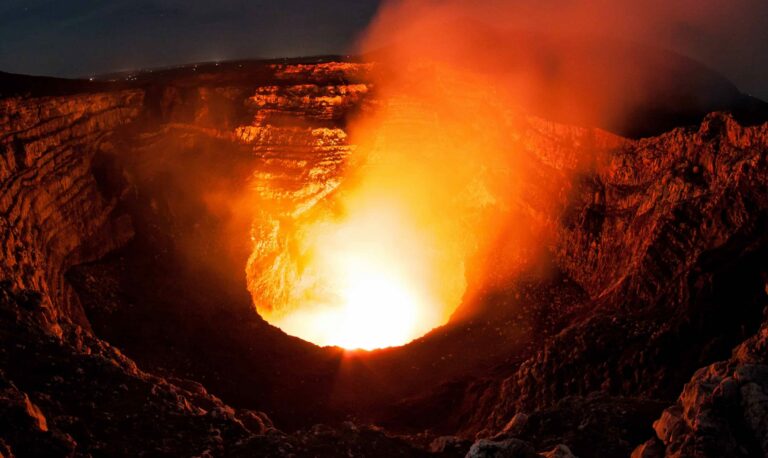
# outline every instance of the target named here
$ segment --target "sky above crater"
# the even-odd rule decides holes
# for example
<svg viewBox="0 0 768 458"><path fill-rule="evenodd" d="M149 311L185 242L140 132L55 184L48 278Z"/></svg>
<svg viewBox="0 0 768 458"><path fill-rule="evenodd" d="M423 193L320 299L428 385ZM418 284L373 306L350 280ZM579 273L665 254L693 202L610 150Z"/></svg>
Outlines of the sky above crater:
<svg viewBox="0 0 768 458"><path fill-rule="evenodd" d="M0 70L9 72L74 77L138 68L159 67L194 62L249 58L289 57L353 52L356 40L375 16L382 0L1 0L0 5ZM768 0L670 0L666 1L568 0L466 0L468 7L481 10L488 5L515 5L515 11L537 15L544 11L585 11L601 20L588 23L593 27L610 29L612 22L638 34L633 38L671 49L701 61L730 79L745 92L768 100ZM504 15L488 14L484 20L504 22ZM445 0L423 0L437 4ZM612 16L622 16L614 22Z"/></svg>

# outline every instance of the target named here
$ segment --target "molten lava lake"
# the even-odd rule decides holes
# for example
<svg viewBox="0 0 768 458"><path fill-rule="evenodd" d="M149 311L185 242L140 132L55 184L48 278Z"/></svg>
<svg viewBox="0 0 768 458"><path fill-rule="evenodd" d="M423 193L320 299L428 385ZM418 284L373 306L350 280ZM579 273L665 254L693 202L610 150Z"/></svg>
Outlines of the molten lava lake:
<svg viewBox="0 0 768 458"><path fill-rule="evenodd" d="M432 270L434 261L429 253L440 247L430 246L428 235L419 230L403 213L381 203L375 204L342 220L316 224L304 232L303 247L304 257L300 276L290 291L290 299L281 313L266 313L267 320L290 334L323 346L337 346L349 349L372 349L402 345L445 323L458 303L458 297L448 298L439 294L437 281ZM452 305L443 302L452 299Z"/></svg>

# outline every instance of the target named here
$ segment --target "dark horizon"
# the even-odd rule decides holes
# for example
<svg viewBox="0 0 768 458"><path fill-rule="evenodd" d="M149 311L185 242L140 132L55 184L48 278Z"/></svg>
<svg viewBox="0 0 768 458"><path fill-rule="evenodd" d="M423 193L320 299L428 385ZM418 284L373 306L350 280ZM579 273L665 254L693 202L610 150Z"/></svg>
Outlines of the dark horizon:
<svg viewBox="0 0 768 458"><path fill-rule="evenodd" d="M225 0L218 2L169 0L113 1L73 0L65 3L51 0L8 0L0 8L0 71L22 74L63 77L86 77L133 70L170 67L203 62L354 54L355 42L376 16L382 0L330 0L319 4L310 0L288 0L278 3L265 1ZM640 36L651 44L669 49L699 61L731 80L744 92L764 99L768 99L768 29L768 3L758 0L738 0L725 5L704 1L701 8L692 6L689 0L678 0L675 4L676 14L650 25ZM623 2L617 11L632 16L647 7L630 2ZM545 6L572 6L578 0L552 0ZM525 7L525 0L514 3Z"/></svg>
<svg viewBox="0 0 768 458"><path fill-rule="evenodd" d="M270 2L223 1L213 5L201 0L186 2L163 0L97 2L92 0L76 0L62 4L45 0L12 0L4 7L0 5L0 72L73 78L151 68L163 68L203 62L267 59L346 54L353 42L373 17L378 7L378 1L347 2L343 0L332 0L319 5L309 0L288 0L280 5Z"/></svg>

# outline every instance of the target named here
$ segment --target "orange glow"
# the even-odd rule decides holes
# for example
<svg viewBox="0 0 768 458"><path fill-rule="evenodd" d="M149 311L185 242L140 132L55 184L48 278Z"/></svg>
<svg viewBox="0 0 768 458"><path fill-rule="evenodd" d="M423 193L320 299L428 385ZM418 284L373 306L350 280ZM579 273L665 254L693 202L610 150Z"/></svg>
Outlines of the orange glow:
<svg viewBox="0 0 768 458"><path fill-rule="evenodd" d="M440 300L429 287L429 241L393 204L371 202L368 206L355 212L343 221L318 224L310 228L304 243L310 260L300 281L292 289L292 303L298 306L290 313L271 319L272 323L289 333L321 345L335 345L347 348L371 349L404 344L445 322L449 316L437 305Z"/></svg>

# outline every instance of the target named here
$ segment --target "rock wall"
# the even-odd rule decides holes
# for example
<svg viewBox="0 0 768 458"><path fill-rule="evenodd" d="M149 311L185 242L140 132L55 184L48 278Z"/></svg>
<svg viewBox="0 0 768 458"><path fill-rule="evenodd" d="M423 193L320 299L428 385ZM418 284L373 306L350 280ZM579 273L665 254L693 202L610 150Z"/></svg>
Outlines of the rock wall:
<svg viewBox="0 0 768 458"><path fill-rule="evenodd" d="M501 382L493 381L476 397L480 405L471 424L491 432L525 431L529 440L535 428L525 425L528 413L568 408L560 401L569 396L583 397L596 392L659 403L676 396L675 391L702 363L715 361L758 330L767 301L764 288L766 237L767 180L768 126L743 127L726 115L710 115L698 129L679 129L659 137L637 141L624 141L602 154L593 168L577 180L563 219L556 251L557 263L590 294L589 301L568 311L570 323ZM683 432L656 427L674 457L681 446ZM698 372L686 393L706 383L707 374L724 368L723 363ZM712 450L684 456L719 456ZM672 419L678 408L667 411L661 422ZM637 413L647 408L647 403L633 406ZM588 407L576 415L591 415ZM696 421L685 413L686 422ZM693 396L684 394L681 403Z"/></svg>
<svg viewBox="0 0 768 458"><path fill-rule="evenodd" d="M633 458L648 457L722 456L745 457L768 455L768 347L768 329L764 324L758 333L734 349L733 356L728 360L718 362L698 370L684 388L677 402L665 410L658 420L652 423L657 436L633 451Z"/></svg>
<svg viewBox="0 0 768 458"><path fill-rule="evenodd" d="M142 152L167 157L211 139L220 140L226 148L239 151L250 149L254 185L265 200L276 203L277 212L290 214L312 206L335 187L342 162L349 153L344 130L338 127L351 107L358 106L369 88L366 84L345 82L350 78L364 75L368 65L330 63L307 67L291 65L272 65L267 75L234 84L215 80L191 87L178 82L115 91L44 97L11 97L0 100L0 141L3 153L0 168L0 196L3 237L2 277L14 280L18 287L42 291L47 303L56 302L51 309L52 319L61 314L84 325L88 322L71 297L62 274L73 265L95 259L121 245L133 235L130 218L114 213L121 197L106 176L114 170L100 170L103 155L117 160L118 169ZM165 148L181 136L186 144L168 152L154 146Z"/></svg>
<svg viewBox="0 0 768 458"><path fill-rule="evenodd" d="M54 322L61 314L86 326L87 320L72 300L62 276L68 267L103 255L126 241L132 234L131 222L112 214L116 201L115 197L103 194L93 170L94 158L108 142L116 129L133 121L142 110L143 92L129 91L88 94L63 97L9 98L0 100L0 214L3 261L0 265L0 276L13 281L17 287L40 290Z"/></svg>

